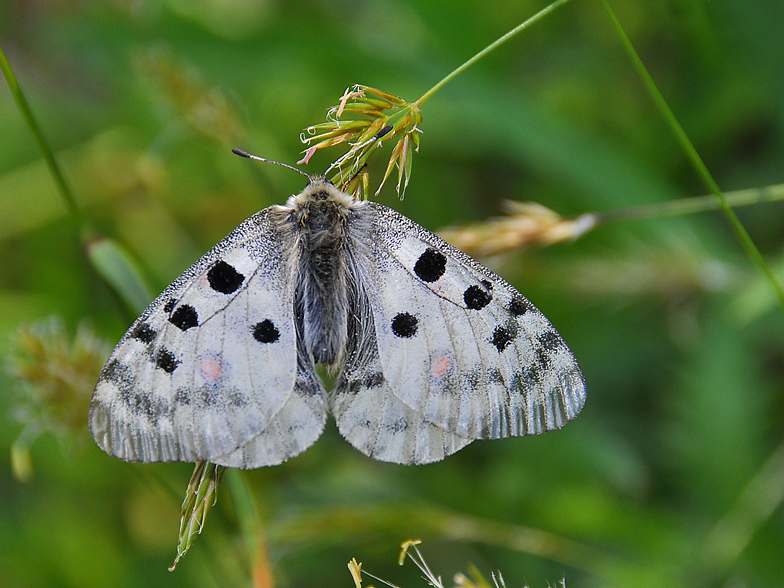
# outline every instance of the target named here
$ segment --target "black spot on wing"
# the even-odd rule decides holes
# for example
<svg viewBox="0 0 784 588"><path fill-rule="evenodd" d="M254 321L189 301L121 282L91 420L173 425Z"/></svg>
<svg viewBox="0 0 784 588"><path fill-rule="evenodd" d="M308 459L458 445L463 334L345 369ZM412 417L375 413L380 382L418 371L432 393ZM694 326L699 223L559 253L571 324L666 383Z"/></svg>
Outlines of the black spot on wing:
<svg viewBox="0 0 784 588"><path fill-rule="evenodd" d="M362 378L354 379L349 381L347 387L350 393L357 393L360 389L365 388L369 389L376 388L382 385L384 380L383 374L381 372L377 372Z"/></svg>
<svg viewBox="0 0 784 588"><path fill-rule="evenodd" d="M211 288L216 291L225 294L230 294L234 292L241 286L245 279L245 276L237 271L234 267L220 259L208 272L207 277Z"/></svg>
<svg viewBox="0 0 784 588"><path fill-rule="evenodd" d="M393 319L391 325L393 333L398 337L403 338L409 338L415 335L418 327L418 319L414 316L408 313L398 313Z"/></svg>
<svg viewBox="0 0 784 588"><path fill-rule="evenodd" d="M135 327L131 333L132 337L146 344L152 342L156 335L156 332L146 323L142 322Z"/></svg>
<svg viewBox="0 0 784 588"><path fill-rule="evenodd" d="M280 333L271 320L267 319L258 323L253 328L253 336L255 340L261 343L273 343L279 339Z"/></svg>
<svg viewBox="0 0 784 588"><path fill-rule="evenodd" d="M166 313L170 313L174 308L176 301L173 299L169 299L164 306L163 309Z"/></svg>
<svg viewBox="0 0 784 588"><path fill-rule="evenodd" d="M525 314L533 309L533 305L522 297L516 297L510 302L509 310L513 315L517 316L521 316Z"/></svg>
<svg viewBox="0 0 784 588"><path fill-rule="evenodd" d="M99 381L112 381L121 390L132 388L134 381L134 374L128 367L116 359L112 359L104 367L99 377Z"/></svg>
<svg viewBox="0 0 784 588"><path fill-rule="evenodd" d="M428 283L437 281L445 272L446 262L446 257L438 251L432 248L428 248L419 258L415 264L414 271L419 278Z"/></svg>
<svg viewBox="0 0 784 588"><path fill-rule="evenodd" d="M495 331L494 329L493 337L490 341L496 348L500 354L509 344L512 340L512 336L509 331L505 328L501 326L496 326Z"/></svg>
<svg viewBox="0 0 784 588"><path fill-rule="evenodd" d="M560 350L564 344L563 341L555 331L548 331L537 337L538 342L543 348L549 352L554 352Z"/></svg>
<svg viewBox="0 0 784 588"><path fill-rule="evenodd" d="M189 305L180 305L169 318L169 322L171 323L183 331L185 331L190 328L198 325L198 315L195 309Z"/></svg>
<svg viewBox="0 0 784 588"><path fill-rule="evenodd" d="M171 374L177 367L181 363L170 351L162 347L155 353L155 363L158 368L162 369L167 373Z"/></svg>
<svg viewBox="0 0 784 588"><path fill-rule="evenodd" d="M468 309L479 310L490 304L493 295L491 294L477 285L473 285L466 289L464 293L464 301Z"/></svg>
<svg viewBox="0 0 784 588"><path fill-rule="evenodd" d="M171 418L171 408L168 401L157 398L153 398L148 394L133 392L123 396L123 399L133 414L145 416L150 423L156 423L160 418Z"/></svg>

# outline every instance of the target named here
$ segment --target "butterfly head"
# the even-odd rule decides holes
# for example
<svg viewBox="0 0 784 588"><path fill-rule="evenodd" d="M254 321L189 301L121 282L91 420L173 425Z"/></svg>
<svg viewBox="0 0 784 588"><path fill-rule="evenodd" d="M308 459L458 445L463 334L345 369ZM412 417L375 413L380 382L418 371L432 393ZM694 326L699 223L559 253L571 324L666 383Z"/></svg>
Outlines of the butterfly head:
<svg viewBox="0 0 784 588"><path fill-rule="evenodd" d="M289 198L287 205L297 210L310 207L312 205L326 203L342 208L350 209L356 204L356 200L351 196L340 190L327 179L322 176L312 176L306 186L300 194L294 195Z"/></svg>

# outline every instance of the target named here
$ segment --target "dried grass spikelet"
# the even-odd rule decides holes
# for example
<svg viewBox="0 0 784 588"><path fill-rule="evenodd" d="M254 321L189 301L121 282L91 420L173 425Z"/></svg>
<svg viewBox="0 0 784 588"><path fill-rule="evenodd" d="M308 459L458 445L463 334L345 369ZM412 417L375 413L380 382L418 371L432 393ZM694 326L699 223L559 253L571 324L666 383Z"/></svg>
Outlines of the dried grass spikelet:
<svg viewBox="0 0 784 588"><path fill-rule="evenodd" d="M170 572L175 570L180 560L188 551L192 545L197 535L201 534L209 511L217 502L218 492L226 467L206 461L196 463L188 485L182 507L176 559L169 568Z"/></svg>
<svg viewBox="0 0 784 588"><path fill-rule="evenodd" d="M435 574L425 560L418 547L422 542L418 539L403 541L397 563L402 566L408 557L419 569L423 578L431 588L445 588L441 576ZM487 579L475 565L469 564L467 574L458 573L453 577L454 588L507 588L500 571L491 573L491 580ZM398 588L397 585L362 569L362 563L357 562L354 558L347 564L356 588L362 588L362 575L367 576L390 588ZM565 580L562 580L561 585L565 587Z"/></svg>
<svg viewBox="0 0 784 588"><path fill-rule="evenodd" d="M467 253L478 256L488 256L506 252L531 244L545 246L564 241L576 239L592 229L596 222L594 215L585 214L573 219L565 219L555 212L540 204L531 202L523 203L505 200L502 204L508 216L489 219L483 222L459 227L447 227L437 232L441 237Z"/></svg>

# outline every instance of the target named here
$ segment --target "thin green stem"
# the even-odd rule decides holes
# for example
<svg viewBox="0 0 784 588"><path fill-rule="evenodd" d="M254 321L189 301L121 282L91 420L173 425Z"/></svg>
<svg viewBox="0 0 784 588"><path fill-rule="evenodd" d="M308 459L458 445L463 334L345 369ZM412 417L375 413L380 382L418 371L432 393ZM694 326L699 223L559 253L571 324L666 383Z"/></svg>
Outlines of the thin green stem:
<svg viewBox="0 0 784 588"><path fill-rule="evenodd" d="M750 258L755 261L767 278L778 295L782 309L784 309L784 291L747 232L733 211L720 189L658 89L642 61L629 40L607 0L601 0L604 7L626 50L653 100L655 105L675 136L696 171L709 190L718 200L720 207L741 244Z"/></svg>
<svg viewBox="0 0 784 588"><path fill-rule="evenodd" d="M248 554L248 558L252 566L259 551L259 534L261 527L258 511L255 505L246 477L242 471L234 468L228 468L228 475L229 491Z"/></svg>
<svg viewBox="0 0 784 588"><path fill-rule="evenodd" d="M524 29L538 21L562 5L570 0L556 0L546 7L501 37L465 62L441 80L412 104L418 107L446 84L466 69L520 32Z"/></svg>
<svg viewBox="0 0 784 588"><path fill-rule="evenodd" d="M720 209L721 204L714 195L700 196L604 212L592 213L596 225L618 222L679 216ZM784 183L760 188L753 188L724 193L727 203L734 208L755 204L784 200Z"/></svg>
<svg viewBox="0 0 784 588"><path fill-rule="evenodd" d="M734 504L717 522L707 537L697 560L698 565L711 572L724 571L732 565L747 547L758 530L767 523L784 501L784 442L781 442L758 471L748 482Z"/></svg>
<svg viewBox="0 0 784 588"><path fill-rule="evenodd" d="M61 194L72 219L79 230L81 240L88 258L94 269L109 285L115 289L134 312L140 312L148 304L152 297L150 290L136 262L125 249L111 239L106 239L96 234L85 220L70 187L56 160L52 151L35 119L10 65L0 46L0 67L22 115L32 132L43 154L44 159L58 189Z"/></svg>
<svg viewBox="0 0 784 588"><path fill-rule="evenodd" d="M10 65L0 45L0 67L8 84L10 90L24 118L31 130L43 153L47 165L59 189L69 211L78 226L82 226L82 216L73 194L43 134L32 113Z"/></svg>

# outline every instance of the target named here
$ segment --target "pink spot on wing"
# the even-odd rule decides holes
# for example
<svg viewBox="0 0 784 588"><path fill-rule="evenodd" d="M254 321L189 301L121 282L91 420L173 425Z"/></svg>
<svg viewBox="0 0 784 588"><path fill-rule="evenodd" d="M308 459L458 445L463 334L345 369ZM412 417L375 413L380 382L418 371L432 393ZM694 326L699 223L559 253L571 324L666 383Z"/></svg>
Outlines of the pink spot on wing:
<svg viewBox="0 0 784 588"><path fill-rule="evenodd" d="M442 355L433 361L431 367L432 374L439 377L444 375L448 371L451 366L451 360L447 357Z"/></svg>
<svg viewBox="0 0 784 588"><path fill-rule="evenodd" d="M201 371L205 379L214 381L220 377L221 373L221 366L219 362L214 359L210 358L205 358L202 362L201 367Z"/></svg>

